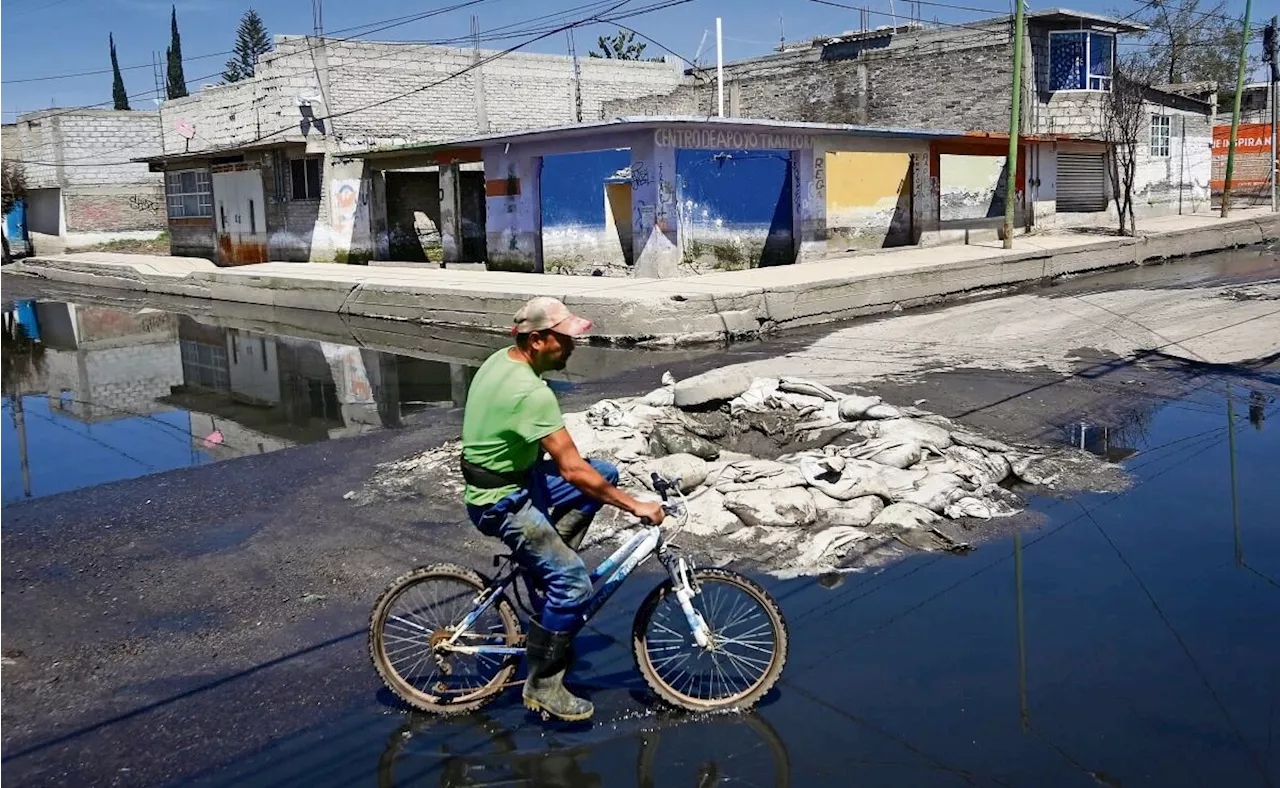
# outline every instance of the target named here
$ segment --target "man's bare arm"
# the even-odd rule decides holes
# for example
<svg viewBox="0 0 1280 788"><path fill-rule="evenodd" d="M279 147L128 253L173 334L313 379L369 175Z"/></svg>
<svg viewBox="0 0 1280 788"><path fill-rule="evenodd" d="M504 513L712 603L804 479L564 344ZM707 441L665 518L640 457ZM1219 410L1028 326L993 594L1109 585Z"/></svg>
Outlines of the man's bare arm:
<svg viewBox="0 0 1280 788"><path fill-rule="evenodd" d="M554 459L563 478L580 490L599 502L614 506L654 524L662 523L664 513L659 503L639 501L620 489L611 484L582 457L567 429L562 428L541 440L541 445Z"/></svg>

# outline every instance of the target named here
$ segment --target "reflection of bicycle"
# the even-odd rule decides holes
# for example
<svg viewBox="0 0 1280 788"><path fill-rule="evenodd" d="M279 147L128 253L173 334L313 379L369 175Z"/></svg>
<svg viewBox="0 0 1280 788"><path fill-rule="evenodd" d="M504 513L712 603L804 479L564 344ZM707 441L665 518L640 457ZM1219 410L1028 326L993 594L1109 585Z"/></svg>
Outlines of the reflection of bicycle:
<svg viewBox="0 0 1280 788"><path fill-rule="evenodd" d="M486 717L480 715L443 723L438 717L414 716L391 735L378 761L378 788L434 784L447 788L507 785L566 786L596 788L609 783L608 776L592 772L591 751L610 745L610 741L558 748L545 746L541 740L533 747L521 748L515 732ZM668 717L650 720L633 734L640 742L635 764L637 788L700 788L729 783L780 788L789 787L789 758L784 744L774 729L756 713L714 715L708 718Z"/></svg>
<svg viewBox="0 0 1280 788"><path fill-rule="evenodd" d="M658 526L641 529L590 574L597 589L583 610L582 624L589 620L638 566L655 554L670 576L643 600L633 623L633 651L641 676L662 699L681 708L697 711L749 708L768 692L779 677L786 659L788 640L785 622L775 601L760 585L740 574L723 569L697 568L668 542ZM409 705L425 711L448 714L473 710L493 700L507 686L525 649L519 617L508 596L520 569L510 557L494 559L499 568L495 579L453 564L436 564L415 569L393 581L378 600L371 615L369 644L372 660L386 685ZM680 518L677 531L689 518L677 480L670 483L654 474L653 482L669 513Z"/></svg>

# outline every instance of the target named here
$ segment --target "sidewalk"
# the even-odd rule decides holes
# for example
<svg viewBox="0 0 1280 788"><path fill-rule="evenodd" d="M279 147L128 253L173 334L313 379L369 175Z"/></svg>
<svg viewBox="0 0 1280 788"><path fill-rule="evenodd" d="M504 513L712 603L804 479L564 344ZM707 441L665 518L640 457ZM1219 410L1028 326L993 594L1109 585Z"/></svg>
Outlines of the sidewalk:
<svg viewBox="0 0 1280 788"><path fill-rule="evenodd" d="M760 335L778 329L829 322L927 304L968 291L1040 280L1061 275L1254 244L1280 236L1280 216L1265 209L1246 209L1224 221L1211 214L1166 217L1144 221L1139 239L1064 233L1016 238L1013 250L995 243L892 250L876 254L833 258L814 263L668 279L582 277L410 267L279 263L220 268L202 259L93 253L29 259L5 268L5 275L25 275L95 286L461 327L506 331L518 306L533 295L553 295L596 322L596 335L615 341L691 344Z"/></svg>

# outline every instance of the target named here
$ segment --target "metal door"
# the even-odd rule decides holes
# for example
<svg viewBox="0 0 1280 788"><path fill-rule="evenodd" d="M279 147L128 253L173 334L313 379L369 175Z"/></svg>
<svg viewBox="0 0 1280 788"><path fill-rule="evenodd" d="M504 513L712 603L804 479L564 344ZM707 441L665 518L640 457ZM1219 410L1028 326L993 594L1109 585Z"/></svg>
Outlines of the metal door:
<svg viewBox="0 0 1280 788"><path fill-rule="evenodd" d="M1057 156L1057 180L1056 211L1061 212L1093 212L1105 210L1107 203L1105 181L1105 160L1103 154L1059 152Z"/></svg>
<svg viewBox="0 0 1280 788"><path fill-rule="evenodd" d="M218 241L218 264L228 266L267 262L267 234L264 205L264 193L260 170L255 168L211 173L215 210L215 222Z"/></svg>

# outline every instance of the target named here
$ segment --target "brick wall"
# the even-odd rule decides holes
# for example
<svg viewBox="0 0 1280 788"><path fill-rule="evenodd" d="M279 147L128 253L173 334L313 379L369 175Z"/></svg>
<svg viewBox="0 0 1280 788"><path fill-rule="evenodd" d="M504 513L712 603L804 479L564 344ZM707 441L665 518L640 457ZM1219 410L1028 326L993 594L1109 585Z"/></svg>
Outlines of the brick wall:
<svg viewBox="0 0 1280 788"><path fill-rule="evenodd" d="M70 232L98 232L137 231L163 229L166 223L165 203L162 183L155 183L130 187L71 187L64 193L64 209L66 213L66 229Z"/></svg>
<svg viewBox="0 0 1280 788"><path fill-rule="evenodd" d="M19 153L20 140L18 127L16 123L7 123L0 126L0 156L5 160L20 158Z"/></svg>
<svg viewBox="0 0 1280 788"><path fill-rule="evenodd" d="M473 134L571 123L576 121L572 61L564 56L512 52L461 75L474 64L472 50L428 45L330 40L322 50L301 36L277 36L276 49L260 63L255 78L230 85L207 87L191 97L165 102L161 109L167 152L200 151L253 143L268 134L275 143L319 138L319 128L305 124L298 105L299 97L317 99L323 97L317 73L328 73L330 108L316 104L315 115L339 115L326 123L334 138L351 146L419 140L445 140ZM612 98L641 96L668 90L681 81L677 66L659 62L626 62L580 58L583 119L599 118L603 103ZM189 144L174 131L173 123L181 118L194 125L196 136ZM481 60L499 54L491 50L479 50ZM480 98L487 123L481 128Z"/></svg>
<svg viewBox="0 0 1280 788"><path fill-rule="evenodd" d="M1007 127L1012 63L1008 30L1004 27L983 31L931 30L896 39L883 48L828 50L815 46L726 66L726 114L737 117L795 120L889 127L915 127L998 131ZM604 102L603 117L646 115L714 115L717 106L714 80L695 75L665 94Z"/></svg>
<svg viewBox="0 0 1280 788"><path fill-rule="evenodd" d="M158 175L149 172L146 164L125 163L128 159L159 154L159 113L152 111L80 110L72 111L54 109L20 116L16 125L20 158L29 162L27 169L28 180L36 187L117 184L121 185L158 182Z"/></svg>
<svg viewBox="0 0 1280 788"><path fill-rule="evenodd" d="M31 188L61 189L65 231L102 233L159 230L165 227L162 175L149 172L147 164L129 163L128 159L160 153L158 112L101 110L50 110L20 116L8 144L17 148L10 155L23 160Z"/></svg>

